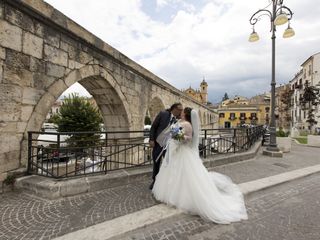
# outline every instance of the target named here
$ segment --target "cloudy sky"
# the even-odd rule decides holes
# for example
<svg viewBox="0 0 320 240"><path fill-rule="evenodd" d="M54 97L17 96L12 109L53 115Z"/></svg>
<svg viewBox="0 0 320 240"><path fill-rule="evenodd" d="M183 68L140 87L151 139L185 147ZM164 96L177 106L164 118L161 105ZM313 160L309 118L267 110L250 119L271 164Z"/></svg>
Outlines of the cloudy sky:
<svg viewBox="0 0 320 240"><path fill-rule="evenodd" d="M270 21L265 15L256 25L256 30L260 36L260 41L253 43L248 43L248 37L252 30L249 19L254 12L267 6L270 0L89 0L45 0L50 4L97 36L129 57L179 89L191 87L197 88L204 76L209 85L209 100L213 102L219 102L226 91L230 96L237 95L252 96L269 90L271 74L271 46ZM295 29L296 34L293 38L283 39L282 35L287 26L278 26L276 44L276 71L277 83L285 83L292 79L295 73L299 71L300 65L311 55L320 51L320 5L317 0L285 0L284 4L294 12L294 16L291 22L291 27ZM70 90L83 92L79 86L75 86Z"/></svg>

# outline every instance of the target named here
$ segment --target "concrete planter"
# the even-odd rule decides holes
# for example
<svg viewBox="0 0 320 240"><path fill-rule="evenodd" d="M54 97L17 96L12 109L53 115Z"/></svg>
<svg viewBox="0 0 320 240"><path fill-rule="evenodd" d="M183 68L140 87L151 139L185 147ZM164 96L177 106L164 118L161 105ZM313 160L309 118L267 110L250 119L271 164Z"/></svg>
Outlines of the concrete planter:
<svg viewBox="0 0 320 240"><path fill-rule="evenodd" d="M276 139L278 147L279 147L282 152L287 153L285 152L290 152L291 150L291 138L289 137L277 137Z"/></svg>
<svg viewBox="0 0 320 240"><path fill-rule="evenodd" d="M308 140L307 144L310 146L316 147L320 147L320 136L318 135L308 135L307 138L307 142Z"/></svg>

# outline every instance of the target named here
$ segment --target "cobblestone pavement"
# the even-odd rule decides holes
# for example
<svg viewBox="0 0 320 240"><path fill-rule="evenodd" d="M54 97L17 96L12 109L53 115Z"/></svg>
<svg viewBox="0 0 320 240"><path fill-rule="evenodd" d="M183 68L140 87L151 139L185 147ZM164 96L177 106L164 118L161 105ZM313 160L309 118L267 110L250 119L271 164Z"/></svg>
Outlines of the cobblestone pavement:
<svg viewBox="0 0 320 240"><path fill-rule="evenodd" d="M233 181L237 183L241 183L250 181L294 170L314 165L320 164L320 148L310 147L305 146L297 144L294 142L292 142L292 147L291 152L284 154L283 158L272 158L261 154L262 148L260 152L253 160L231 164L219 166L214 168L215 171L225 174L231 177Z"/></svg>
<svg viewBox="0 0 320 240"><path fill-rule="evenodd" d="M305 178L288 183L254 194L247 201L247 205L249 216L249 220L227 225L219 225L212 223L206 222L199 217L183 214L176 216L161 222L113 239L138 240L154 240L158 239L165 240L183 239L198 240L278 240L320 240L320 202L319 198L320 194L320 174L316 174Z"/></svg>
<svg viewBox="0 0 320 240"><path fill-rule="evenodd" d="M11 193L0 194L0 240L23 239L51 239L55 237L105 221L158 204L153 198L148 189L149 182L141 182L134 184L115 188L54 201L46 200L23 193L19 193L15 192ZM240 183L289 171L299 168L320 164L320 148L311 148L294 145L294 149L283 158L279 159L259 155L256 159L214 168L213 170L224 173L231 177L235 182ZM196 221L195 226L201 226Z"/></svg>
<svg viewBox="0 0 320 240"><path fill-rule="evenodd" d="M49 239L108 220L149 207L157 203L153 198L148 190L148 183L140 183L135 185L129 185L92 193L70 198L52 201L42 199L23 193L12 192L0 195L0 240L15 239Z"/></svg>

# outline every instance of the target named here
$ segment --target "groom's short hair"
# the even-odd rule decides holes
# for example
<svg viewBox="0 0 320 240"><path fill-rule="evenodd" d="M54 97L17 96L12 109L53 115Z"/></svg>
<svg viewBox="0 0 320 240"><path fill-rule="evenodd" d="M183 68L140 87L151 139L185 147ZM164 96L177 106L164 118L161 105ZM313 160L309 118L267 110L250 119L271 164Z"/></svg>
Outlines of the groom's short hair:
<svg viewBox="0 0 320 240"><path fill-rule="evenodd" d="M182 104L178 102L176 103L175 103L170 107L169 111L171 111L176 108L180 105L182 106Z"/></svg>

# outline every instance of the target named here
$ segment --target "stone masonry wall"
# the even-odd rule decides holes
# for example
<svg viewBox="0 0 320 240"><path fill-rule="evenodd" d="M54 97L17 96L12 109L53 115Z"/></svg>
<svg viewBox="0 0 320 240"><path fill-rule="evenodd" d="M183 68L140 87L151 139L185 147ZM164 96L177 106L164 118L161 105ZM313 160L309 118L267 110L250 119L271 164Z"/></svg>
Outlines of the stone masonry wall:
<svg viewBox="0 0 320 240"><path fill-rule="evenodd" d="M27 166L27 131L39 131L51 106L66 89L76 82L80 82L94 97L103 115L107 130L137 130L143 129L144 117L153 99L158 99L156 105L168 107L174 102L180 101L185 105L200 109L211 114L216 115L213 111L195 102L167 83L125 56L84 29L45 2L38 0L8 1L0 0L0 158L0 181L4 179L8 171Z"/></svg>

